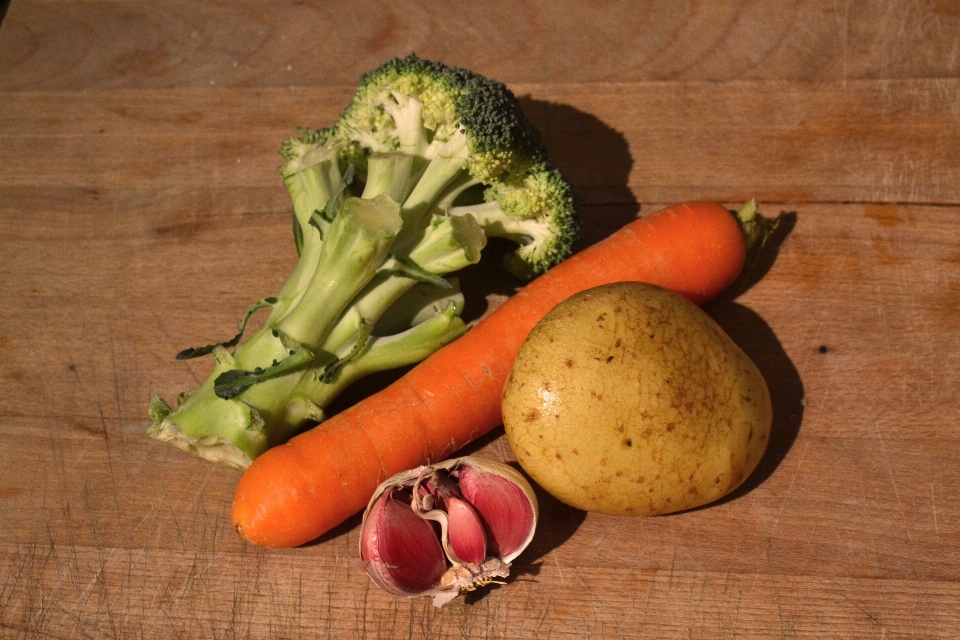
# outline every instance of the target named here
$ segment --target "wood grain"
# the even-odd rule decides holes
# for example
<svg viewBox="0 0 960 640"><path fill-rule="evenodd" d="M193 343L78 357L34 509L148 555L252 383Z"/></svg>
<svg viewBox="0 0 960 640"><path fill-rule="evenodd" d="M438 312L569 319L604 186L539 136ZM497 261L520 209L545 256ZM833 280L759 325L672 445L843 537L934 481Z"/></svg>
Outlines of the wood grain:
<svg viewBox="0 0 960 640"><path fill-rule="evenodd" d="M15 1L0 29L0 443L0 638L944 638L960 637L960 260L960 13L953 2L747 2L461 3L455 25L444 7L404 0L390 5L332 3ZM385 57L412 49L508 80L584 201L585 245L671 201L707 197L732 204L755 196L766 215L783 216L779 233L741 285L705 307L759 366L771 389L775 415L771 446L756 473L729 499L692 512L642 520L584 514L541 494L541 525L507 585L481 590L436 611L427 600L397 600L377 590L356 566L358 518L301 550L267 550L243 543L227 518L238 475L146 439L146 401L155 393L170 398L206 377L208 362L174 362L179 349L227 336L250 301L275 293L295 260L286 194L276 173L278 144L298 125L328 125L349 99L356 76ZM464 273L473 318L497 304L518 285L492 265ZM510 449L499 429L468 451L511 461Z"/></svg>
<svg viewBox="0 0 960 640"><path fill-rule="evenodd" d="M448 2L438 6L416 0L366 4L351 2L194 2L170 0L130 3L105 1L23 0L12 3L0 39L0 89L172 88L221 86L264 87L353 84L359 75L387 58L412 52L476 70L511 83L771 80L816 81L955 77L960 69L960 11L952 0L859 0L739 1L604 0L600 2L522 0L517 2Z"/></svg>
<svg viewBox="0 0 960 640"><path fill-rule="evenodd" d="M960 79L803 83L772 82L688 83L517 85L511 86L542 133L556 165L569 176L587 203L668 202L692 198L739 201L753 197L764 201L799 202L803 201L960 204ZM0 175L0 186L27 186L51 183L88 190L128 184L154 188L265 187L277 184L278 145L299 126L330 126L348 102L353 89L341 86L330 88L40 92L12 92L1 95L8 115L0 121L4 138L0 163L20 165L17 174ZM51 163L46 154L30 152L53 144L63 162Z"/></svg>

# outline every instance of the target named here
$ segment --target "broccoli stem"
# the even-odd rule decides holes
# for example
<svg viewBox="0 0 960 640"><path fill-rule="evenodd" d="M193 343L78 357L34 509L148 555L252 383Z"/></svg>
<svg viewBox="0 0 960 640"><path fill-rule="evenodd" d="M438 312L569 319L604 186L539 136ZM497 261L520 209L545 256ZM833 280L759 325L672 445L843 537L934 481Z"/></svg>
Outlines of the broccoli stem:
<svg viewBox="0 0 960 640"><path fill-rule="evenodd" d="M294 212L300 225L304 228L308 226L314 212L323 210L327 203L338 188L342 179L336 158L327 158L315 164L295 172L283 173L283 181L291 196Z"/></svg>
<svg viewBox="0 0 960 640"><path fill-rule="evenodd" d="M404 220L404 228L397 240L395 252L405 256L422 238L428 216L437 201L451 185L456 184L462 178L467 163L467 141L463 134L458 133L440 147L436 154L429 162L407 198L403 202L402 213Z"/></svg>
<svg viewBox="0 0 960 640"><path fill-rule="evenodd" d="M506 215L496 200L480 204L452 207L449 211L451 216L457 217L469 214L473 216L488 237L496 237L508 239L522 245L534 240L549 236L550 232L549 227L545 222L536 218L519 218Z"/></svg>
<svg viewBox="0 0 960 640"><path fill-rule="evenodd" d="M422 111L422 103L414 97L401 95L397 92L392 92L391 97L383 101L383 109L394 119L400 151L410 155L423 155L428 144L428 133L423 124Z"/></svg>
<svg viewBox="0 0 960 640"><path fill-rule="evenodd" d="M268 447L268 440L263 421L257 412L244 403L220 400L213 392L214 380L221 374L232 369L236 365L233 358L224 348L218 348L213 351L216 364L213 372L202 386L181 401L176 411L172 413L166 402L156 396L150 403L150 414L154 421L147 434L187 452L205 459L236 468L244 468L258 455Z"/></svg>
<svg viewBox="0 0 960 640"><path fill-rule="evenodd" d="M367 176L362 198L367 199L372 199L382 194L388 194L395 202L403 202L409 195L417 178L425 167L425 161L420 157L400 152L371 154L367 162Z"/></svg>
<svg viewBox="0 0 960 640"><path fill-rule="evenodd" d="M294 307L301 297L317 268L322 244L318 230L309 226L301 227L304 240L300 256L293 270L282 287L277 297L278 301L266 322L266 326L272 327Z"/></svg>
<svg viewBox="0 0 960 640"><path fill-rule="evenodd" d="M311 349L319 347L343 310L373 277L384 261L402 225L399 205L387 195L381 195L371 200L348 198L339 214L331 225L329 237L323 244L316 269L299 302L277 325L277 329L297 342Z"/></svg>
<svg viewBox="0 0 960 640"><path fill-rule="evenodd" d="M418 362L461 335L468 329L459 315L460 311L452 301L443 311L399 334L388 336L372 336L349 358L342 361L332 373L327 367L317 367L301 377L298 384L288 397L281 420L287 432L292 433L306 420L322 421L325 417L323 410L345 389L357 380L372 373L393 369Z"/></svg>
<svg viewBox="0 0 960 640"><path fill-rule="evenodd" d="M346 198L339 213L330 224L325 241L306 241L298 265L305 269L296 286L289 279L284 291L300 290L295 297L286 297L287 309L276 322L270 322L237 348L232 356L220 347L218 365L206 382L174 411L165 413L150 433L192 453L233 466L244 467L267 448L287 440L308 420L323 420L326 405L357 378L371 372L413 363L465 331L462 321L453 319L462 310L462 302L452 302L430 318L393 336L371 335L370 330L386 316L397 316L400 300L421 282L439 282L451 286L438 276L477 262L487 239L472 216L434 217L420 233L420 240L402 260L388 255L402 224L400 206L384 192L371 199ZM257 381L224 398L217 395L218 379L227 374L235 374L230 380ZM309 282L303 286L310 253L315 248L319 252ZM384 160L389 164L411 165L400 156ZM268 370L279 373L259 380L259 371Z"/></svg>
<svg viewBox="0 0 960 640"><path fill-rule="evenodd" d="M444 274L456 271L479 261L486 237L472 217L454 218L437 218L428 228L421 243L416 246L408 258L425 271L436 274ZM419 281L414 274L395 263L394 269L388 266L380 272L356 298L355 302L342 316L321 347L324 351L334 353L353 338L362 323L377 324L388 311L393 312L393 305Z"/></svg>
<svg viewBox="0 0 960 640"><path fill-rule="evenodd" d="M281 168L281 174L292 199L294 216L302 238L302 245L298 262L284 284L278 296L278 301L265 324L271 328L296 304L316 270L323 238L321 229L312 224L315 212L323 211L326 205L341 186L343 178L335 158L305 151L307 159L298 157L299 162L289 162ZM316 164L301 168L311 155L315 156ZM325 222L321 217L320 224Z"/></svg>

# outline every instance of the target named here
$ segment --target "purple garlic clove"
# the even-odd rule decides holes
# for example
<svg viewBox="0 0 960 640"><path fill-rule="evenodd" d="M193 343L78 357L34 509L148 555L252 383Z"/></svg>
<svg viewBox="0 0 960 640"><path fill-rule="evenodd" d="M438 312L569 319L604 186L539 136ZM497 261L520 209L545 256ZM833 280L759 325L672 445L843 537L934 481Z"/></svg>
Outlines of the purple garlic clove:
<svg viewBox="0 0 960 640"><path fill-rule="evenodd" d="M454 497L450 497L444 501L447 513L448 524L447 531L450 549L461 564L468 563L479 565L483 563L487 556L487 539L483 524L473 507L467 501Z"/></svg>
<svg viewBox="0 0 960 640"><path fill-rule="evenodd" d="M444 552L431 523L419 517L410 506L411 497L408 492L392 489L383 493L370 509L361 528L361 558L365 561L368 573L375 583L389 593L400 596L429 590L437 585L447 568Z"/></svg>
<svg viewBox="0 0 960 640"><path fill-rule="evenodd" d="M510 562L532 539L536 517L533 503L513 477L509 478L501 474L488 472L477 466L464 466L459 470L458 477L460 490L465 499L470 502L480 515L487 528L489 536L489 553Z"/></svg>

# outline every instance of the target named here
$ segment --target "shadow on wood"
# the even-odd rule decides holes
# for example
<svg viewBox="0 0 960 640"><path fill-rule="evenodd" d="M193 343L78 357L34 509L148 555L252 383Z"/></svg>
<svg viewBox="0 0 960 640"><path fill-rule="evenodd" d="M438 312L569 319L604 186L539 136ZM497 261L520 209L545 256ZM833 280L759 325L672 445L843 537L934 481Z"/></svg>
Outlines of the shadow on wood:
<svg viewBox="0 0 960 640"><path fill-rule="evenodd" d="M624 135L595 116L568 105L521 96L519 100L525 113L541 133L553 164L571 182L583 213L584 221L580 239L575 248L578 251L603 239L637 217L639 205L628 184L633 161L628 142Z"/></svg>

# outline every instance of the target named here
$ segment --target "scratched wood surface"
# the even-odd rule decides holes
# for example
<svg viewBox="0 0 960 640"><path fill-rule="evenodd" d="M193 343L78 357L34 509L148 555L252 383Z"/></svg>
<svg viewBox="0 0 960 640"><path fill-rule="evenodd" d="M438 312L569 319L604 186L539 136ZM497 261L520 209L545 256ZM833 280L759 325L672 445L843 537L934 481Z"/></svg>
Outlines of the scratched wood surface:
<svg viewBox="0 0 960 640"><path fill-rule="evenodd" d="M955 2L603 2L432 3L14 2L0 27L0 439L0 638L960 638L960 13ZM156 392L171 397L207 376L206 362L174 362L178 349L229 334L248 302L276 291L294 262L286 194L276 174L278 144L298 125L326 125L342 110L358 74L389 57L412 50L510 82L584 202L584 245L667 203L697 197L735 203L756 196L764 213L783 218L777 237L742 285L706 307L765 373L775 404L774 436L760 468L733 497L698 511L644 520L586 515L541 494L542 521L532 546L518 559L510 584L477 592L436 611L427 600L397 601L375 589L357 566L357 517L306 548L278 551L246 545L230 529L229 509L238 474L178 453L145 437L147 399ZM490 266L465 273L473 318L498 303L516 284ZM469 451L509 460L510 450L499 429Z"/></svg>

